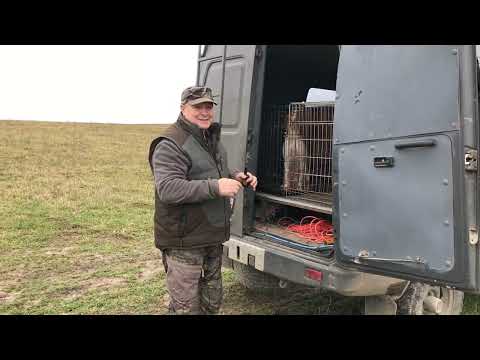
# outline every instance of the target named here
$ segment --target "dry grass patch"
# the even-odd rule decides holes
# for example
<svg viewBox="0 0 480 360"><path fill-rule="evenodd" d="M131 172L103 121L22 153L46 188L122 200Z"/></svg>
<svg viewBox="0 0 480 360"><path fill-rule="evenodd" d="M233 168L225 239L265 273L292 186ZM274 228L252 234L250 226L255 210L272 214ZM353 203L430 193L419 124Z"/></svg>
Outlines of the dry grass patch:
<svg viewBox="0 0 480 360"><path fill-rule="evenodd" d="M153 184L147 158L150 141L164 130L164 125L118 125L0 121L0 314L165 314L165 278L160 253L154 248L152 227L153 211ZM224 314L356 314L360 312L361 299L346 298L312 289L300 289L261 296L239 286L230 270L224 270ZM466 296L466 313L479 314L477 296Z"/></svg>

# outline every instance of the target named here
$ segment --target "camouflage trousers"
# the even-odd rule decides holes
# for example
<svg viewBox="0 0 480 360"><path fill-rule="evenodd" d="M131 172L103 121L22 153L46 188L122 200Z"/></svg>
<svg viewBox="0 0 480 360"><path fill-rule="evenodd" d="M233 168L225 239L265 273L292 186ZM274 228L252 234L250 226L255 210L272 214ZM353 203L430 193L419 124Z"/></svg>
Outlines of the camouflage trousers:
<svg viewBox="0 0 480 360"><path fill-rule="evenodd" d="M166 283L170 298L169 309L169 314L189 314L193 315L202 314L217 314L222 304L223 291L221 274L222 256L222 245L217 245L195 249L167 249L162 252L162 258L166 274Z"/></svg>

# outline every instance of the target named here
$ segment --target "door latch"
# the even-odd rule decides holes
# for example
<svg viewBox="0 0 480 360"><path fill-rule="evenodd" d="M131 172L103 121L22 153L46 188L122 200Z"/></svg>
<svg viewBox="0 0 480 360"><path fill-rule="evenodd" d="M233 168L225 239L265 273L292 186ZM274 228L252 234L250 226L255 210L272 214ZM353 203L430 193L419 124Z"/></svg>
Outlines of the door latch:
<svg viewBox="0 0 480 360"><path fill-rule="evenodd" d="M465 153L465 170L470 171L477 171L477 151L475 150L466 150Z"/></svg>
<svg viewBox="0 0 480 360"><path fill-rule="evenodd" d="M394 158L392 157L375 157L374 160L374 167L379 168L384 168L393 167L394 165Z"/></svg>
<svg viewBox="0 0 480 360"><path fill-rule="evenodd" d="M469 243L472 245L477 245L478 243L478 235L477 228L472 226L472 227L469 228Z"/></svg>

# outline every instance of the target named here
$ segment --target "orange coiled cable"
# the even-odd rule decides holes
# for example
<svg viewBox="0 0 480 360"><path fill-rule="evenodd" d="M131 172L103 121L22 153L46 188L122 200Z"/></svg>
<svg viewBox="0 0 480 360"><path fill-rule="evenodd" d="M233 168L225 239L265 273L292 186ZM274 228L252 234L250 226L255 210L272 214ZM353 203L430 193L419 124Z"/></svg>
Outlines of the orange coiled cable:
<svg viewBox="0 0 480 360"><path fill-rule="evenodd" d="M326 220L317 218L313 216L305 216L298 225L295 220L291 218L286 217L282 218L278 221L278 224L283 227L301 237L310 241L317 243L329 245L334 244L333 225Z"/></svg>

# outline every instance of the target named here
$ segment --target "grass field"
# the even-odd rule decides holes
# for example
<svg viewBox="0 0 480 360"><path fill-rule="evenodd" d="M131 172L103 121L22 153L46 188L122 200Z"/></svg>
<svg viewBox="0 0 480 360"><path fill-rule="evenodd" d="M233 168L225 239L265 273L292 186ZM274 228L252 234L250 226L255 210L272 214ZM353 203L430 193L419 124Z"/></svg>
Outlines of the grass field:
<svg viewBox="0 0 480 360"><path fill-rule="evenodd" d="M0 314L166 314L164 276L159 251L155 249L152 238L153 184L147 160L148 144L164 128L160 125L115 125L0 121ZM222 314L361 314L362 298L342 298L332 293L311 289L300 289L268 295L252 293L236 283L232 271L223 270L225 293ZM464 313L477 315L479 302L477 296L467 296Z"/></svg>

